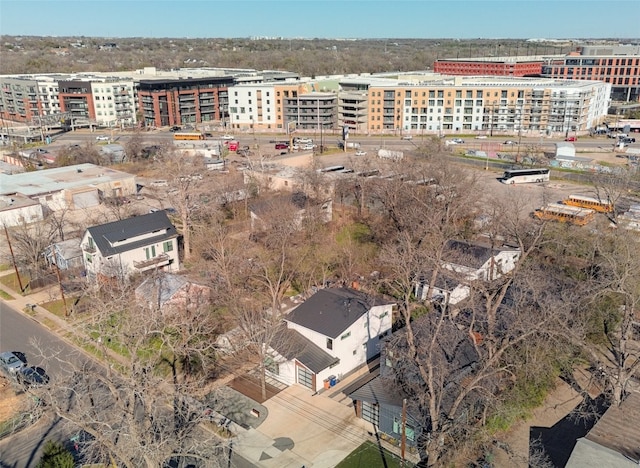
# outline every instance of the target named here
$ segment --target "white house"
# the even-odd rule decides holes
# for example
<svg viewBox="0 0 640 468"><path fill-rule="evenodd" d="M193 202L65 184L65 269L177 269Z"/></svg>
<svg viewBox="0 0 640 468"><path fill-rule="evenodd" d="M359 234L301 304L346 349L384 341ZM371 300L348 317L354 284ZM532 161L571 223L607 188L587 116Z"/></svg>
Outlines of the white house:
<svg viewBox="0 0 640 468"><path fill-rule="evenodd" d="M439 300L446 304L455 304L467 298L470 293L470 283L474 281L490 281L498 278L514 269L521 253L518 249L505 247L501 248L492 248L477 244L473 244L461 241L451 240L447 244L443 257L445 261L432 288L431 299ZM429 288L429 283L432 274L428 271L415 286L415 295L420 300L426 300Z"/></svg>
<svg viewBox="0 0 640 468"><path fill-rule="evenodd" d="M275 353L267 366L271 377L288 385L298 383L315 392L324 387L326 381L331 375L338 379L362 365L379 354L380 350L379 344L381 339L391 331L394 304L352 289L344 288L330 288L319 291L289 313L285 318L286 328L282 330L283 338L276 341L273 345Z"/></svg>
<svg viewBox="0 0 640 468"><path fill-rule="evenodd" d="M124 277L136 272L159 269L170 271L179 271L178 242L178 234L175 227L169 220L165 211L157 211L151 213L88 228L84 233L81 244L83 252L83 259L88 278L101 277L105 278Z"/></svg>

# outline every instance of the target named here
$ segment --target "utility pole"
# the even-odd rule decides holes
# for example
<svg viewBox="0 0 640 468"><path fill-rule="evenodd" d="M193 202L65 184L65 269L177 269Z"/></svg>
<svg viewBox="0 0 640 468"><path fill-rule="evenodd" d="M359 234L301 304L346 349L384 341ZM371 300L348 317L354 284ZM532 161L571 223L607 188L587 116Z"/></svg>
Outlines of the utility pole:
<svg viewBox="0 0 640 468"><path fill-rule="evenodd" d="M402 405L402 425L401 448L401 454L402 466L404 466L405 461L406 439L406 405L407 401L404 397Z"/></svg>
<svg viewBox="0 0 640 468"><path fill-rule="evenodd" d="M56 273L58 283L64 308L65 313L65 317L69 317L69 313L64 292L63 286L61 280L60 272L59 268L57 264L57 257L54 262Z"/></svg>
<svg viewBox="0 0 640 468"><path fill-rule="evenodd" d="M12 259L13 264L16 275L20 289L20 290L21 295L24 291L24 290L19 272L10 240L10 239L6 225L3 225L7 241Z"/></svg>

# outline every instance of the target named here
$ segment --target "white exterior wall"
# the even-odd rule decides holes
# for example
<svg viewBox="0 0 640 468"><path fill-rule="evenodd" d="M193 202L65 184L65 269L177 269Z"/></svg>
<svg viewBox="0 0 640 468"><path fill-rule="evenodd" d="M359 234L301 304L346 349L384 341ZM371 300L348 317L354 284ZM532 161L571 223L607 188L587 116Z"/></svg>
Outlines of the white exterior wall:
<svg viewBox="0 0 640 468"><path fill-rule="evenodd" d="M267 370L266 374L272 378L287 385L292 385L296 383L296 369L295 360L288 360L279 354L272 351L272 359L278 363L278 374L275 374Z"/></svg>
<svg viewBox="0 0 640 468"><path fill-rule="evenodd" d="M46 194L38 195L30 198L38 201L41 205L46 207L52 211L58 211L63 210L68 208L68 204L66 200L64 191L59 191Z"/></svg>
<svg viewBox="0 0 640 468"><path fill-rule="evenodd" d="M137 272L142 272L156 268L156 264L143 268L134 268L134 262L145 261L147 260L145 248L150 247L154 244L156 251L156 257L162 254L166 254L173 261L168 265L163 265L157 268L169 271L175 271L179 270L178 243L176 238L156 243L152 243L139 247L134 250L127 251L108 257L103 257L101 252L96 248L95 253L88 253L85 249L89 244L88 238L91 236L87 230L82 239L81 245L83 249L83 262L87 272L94 275L102 273L108 276L114 276L120 274L127 275ZM170 252L163 252L163 242L172 242L173 248ZM136 241L131 238L130 242ZM88 256L92 258L90 262Z"/></svg>
<svg viewBox="0 0 640 468"><path fill-rule="evenodd" d="M238 85L229 88L229 104L230 122L234 127L238 125L242 128L250 129L253 123L254 129L276 128L276 102L275 93L273 85Z"/></svg>
<svg viewBox="0 0 640 468"><path fill-rule="evenodd" d="M327 336L311 330L294 323L287 322L287 327L297 331L333 357L337 357L340 361L335 367L328 368L317 374L316 379L317 389L322 388L323 380L332 374L339 378L379 354L379 338L391 330L392 324L392 318L393 304L373 307L337 337L333 339L333 349L327 349ZM342 340L340 337L350 334Z"/></svg>
<svg viewBox="0 0 640 468"><path fill-rule="evenodd" d="M43 115L50 115L60 113L60 108L58 84L52 77L48 79L43 79L38 81L39 94L43 105Z"/></svg>
<svg viewBox="0 0 640 468"><path fill-rule="evenodd" d="M118 127L122 125L128 125L136 122L136 105L133 81L122 80L124 81L91 81L91 89L93 98L97 124L109 127ZM127 94L126 96L118 94L121 90L126 90ZM128 114L118 114L118 111L126 111Z"/></svg>
<svg viewBox="0 0 640 468"><path fill-rule="evenodd" d="M38 204L33 205L13 208L0 211L0 224L9 227L21 225L23 223L31 223L43 220L44 216L42 206Z"/></svg>

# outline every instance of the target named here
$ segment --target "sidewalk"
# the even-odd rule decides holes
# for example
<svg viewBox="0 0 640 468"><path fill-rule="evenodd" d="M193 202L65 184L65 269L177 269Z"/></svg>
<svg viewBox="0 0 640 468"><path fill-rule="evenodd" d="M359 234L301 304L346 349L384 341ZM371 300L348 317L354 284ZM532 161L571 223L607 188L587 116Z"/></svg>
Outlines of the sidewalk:
<svg viewBox="0 0 640 468"><path fill-rule="evenodd" d="M70 338L74 335L82 341L94 341L90 336L78 329L79 322L72 323L68 320L50 312L40 305L61 298L57 285L41 289L31 293L24 295L0 282L0 289L11 296L14 299L0 299L26 315L63 339L82 351L93 359L101 361L99 357L89 353ZM111 360L124 364L125 358L103 346L103 351L108 355ZM0 272L0 277L9 275L15 272L12 268L11 269ZM102 362L105 366L107 363Z"/></svg>

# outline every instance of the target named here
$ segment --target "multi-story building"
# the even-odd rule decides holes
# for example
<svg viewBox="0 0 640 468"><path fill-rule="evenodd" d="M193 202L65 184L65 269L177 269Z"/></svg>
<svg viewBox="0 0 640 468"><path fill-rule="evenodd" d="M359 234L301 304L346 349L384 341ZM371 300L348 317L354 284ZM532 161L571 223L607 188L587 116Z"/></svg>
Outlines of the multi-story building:
<svg viewBox="0 0 640 468"><path fill-rule="evenodd" d="M108 127L119 126L127 126L135 124L137 120L136 115L136 99L134 83L132 80L122 80L121 79L102 79L99 81L91 81L91 88L95 110L95 119L97 124Z"/></svg>
<svg viewBox="0 0 640 468"><path fill-rule="evenodd" d="M242 84L236 85L229 89L229 123L232 128L246 128L262 130L266 130L278 128L276 118L278 114L275 96L274 83L265 83L263 84Z"/></svg>
<svg viewBox="0 0 640 468"><path fill-rule="evenodd" d="M593 81L575 81L527 78L453 77L416 76L410 81L389 80L389 84L376 83L369 88L368 128L370 132L387 132L391 131L416 133L425 132L452 133L466 131L490 132L497 131L508 132L529 131L548 132L583 132L595 127L606 114L609 102L610 84Z"/></svg>
<svg viewBox="0 0 640 468"><path fill-rule="evenodd" d="M337 94L324 92L314 92L302 94L292 95L283 98L283 117L285 126L295 123L297 129L304 131L314 131L319 133L334 130L337 126L337 105L338 99Z"/></svg>
<svg viewBox="0 0 640 468"><path fill-rule="evenodd" d="M145 125L153 127L214 122L223 122L228 112L228 88L234 84L233 76L213 76L202 78L148 79L140 80L138 84L138 99Z"/></svg>
<svg viewBox="0 0 640 468"><path fill-rule="evenodd" d="M538 76L541 74L543 65L546 60L552 60L552 57L532 56L516 56L512 57L489 57L467 58L443 59L436 60L433 66L435 72L448 75L481 76L510 76L515 77Z"/></svg>
<svg viewBox="0 0 640 468"><path fill-rule="evenodd" d="M372 78L347 78L339 81L340 89L338 96L338 126L341 128L347 127L350 133L366 133L368 130L368 114L369 108L368 104L369 94L369 89L374 81Z"/></svg>
<svg viewBox="0 0 640 468"><path fill-rule="evenodd" d="M611 100L616 101L631 102L640 100L640 46L618 45L614 46L608 45L600 45L596 46L580 46L577 51L569 54L559 59L555 57L546 59L541 71L541 76L559 79L584 80L598 80L611 84Z"/></svg>
<svg viewBox="0 0 640 468"><path fill-rule="evenodd" d="M94 102L91 90L91 82L77 79L71 79L67 80L61 80L58 84L59 90L60 108L61 112L66 112L70 113L72 120L78 122L88 122L95 121L96 114L95 113Z"/></svg>
<svg viewBox="0 0 640 468"><path fill-rule="evenodd" d="M10 77L3 77L0 83L1 94L0 101L0 114L3 119L14 121L28 122L41 113L42 109L42 103L39 96L39 82L34 78Z"/></svg>

